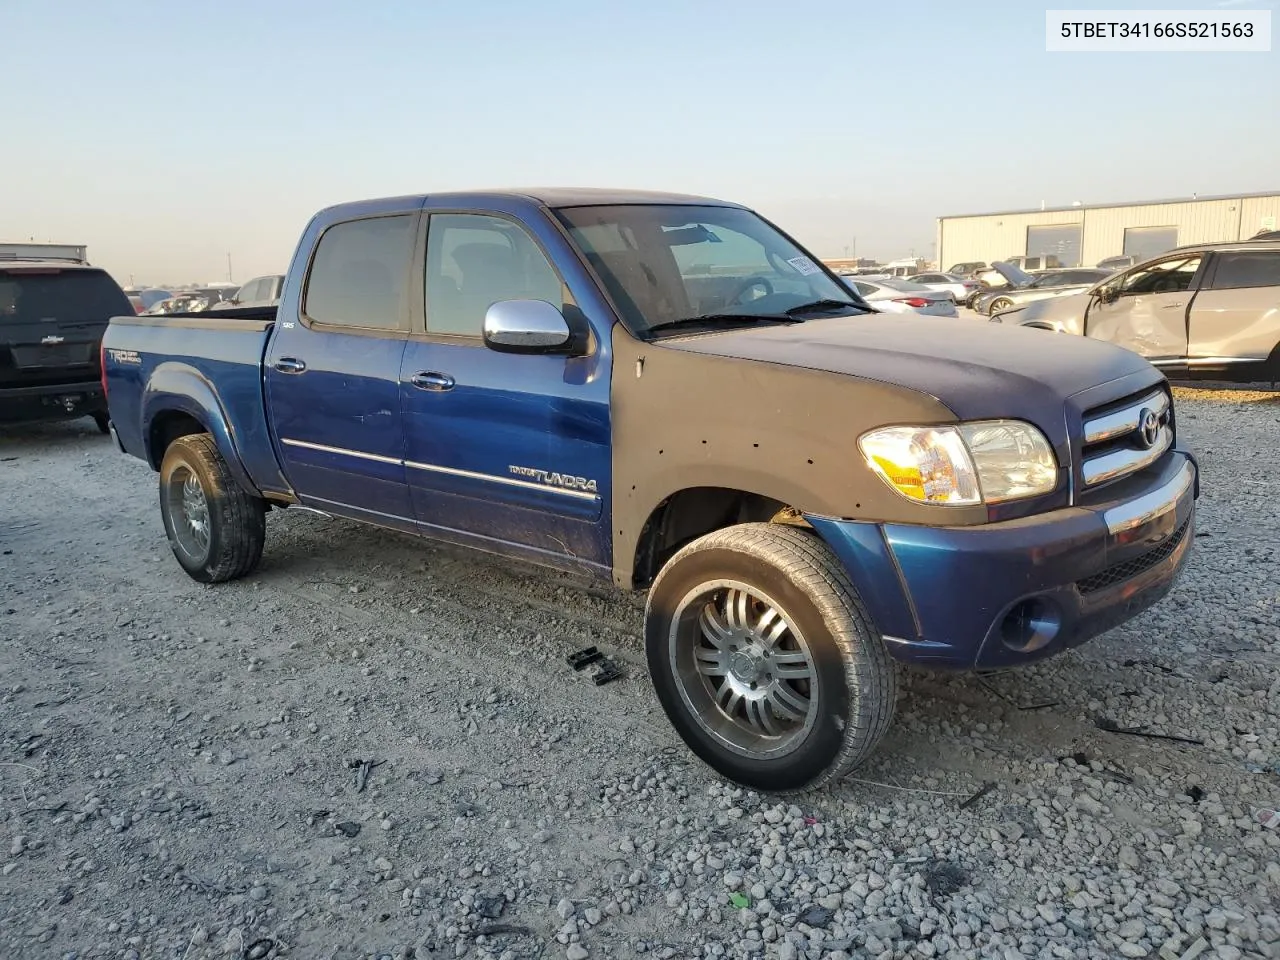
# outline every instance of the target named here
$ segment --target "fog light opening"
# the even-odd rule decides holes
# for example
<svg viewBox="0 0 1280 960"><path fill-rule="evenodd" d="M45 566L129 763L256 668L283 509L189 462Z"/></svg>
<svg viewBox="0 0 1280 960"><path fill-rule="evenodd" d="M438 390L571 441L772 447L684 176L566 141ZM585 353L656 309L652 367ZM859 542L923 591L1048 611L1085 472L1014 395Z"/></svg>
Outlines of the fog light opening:
<svg viewBox="0 0 1280 960"><path fill-rule="evenodd" d="M1000 625L1000 635L1003 645L1014 652L1029 653L1042 649L1057 637L1061 628L1061 614L1056 604L1046 598L1032 598L1020 602L1007 613Z"/></svg>

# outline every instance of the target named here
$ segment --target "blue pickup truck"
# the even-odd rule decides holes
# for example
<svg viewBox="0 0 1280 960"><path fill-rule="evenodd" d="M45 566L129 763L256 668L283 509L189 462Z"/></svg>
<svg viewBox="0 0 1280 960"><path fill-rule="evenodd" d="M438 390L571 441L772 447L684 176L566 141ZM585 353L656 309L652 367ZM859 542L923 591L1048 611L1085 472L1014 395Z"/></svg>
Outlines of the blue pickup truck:
<svg viewBox="0 0 1280 960"><path fill-rule="evenodd" d="M1199 479L1194 457L1177 447L1174 403L1165 377L1135 353L1099 342L934 318L880 315L782 230L740 205L690 196L581 189L420 195L337 205L316 214L300 239L276 308L113 319L104 338L103 377L116 444L158 471L160 510L174 556L192 578L211 583L248 575L262 556L268 512L299 506L647 590L645 642L650 675L669 719L695 753L728 779L768 791L809 789L847 773L870 754L890 726L896 699L895 660L942 668L985 669L1024 665L1084 642L1166 596L1189 554Z"/></svg>

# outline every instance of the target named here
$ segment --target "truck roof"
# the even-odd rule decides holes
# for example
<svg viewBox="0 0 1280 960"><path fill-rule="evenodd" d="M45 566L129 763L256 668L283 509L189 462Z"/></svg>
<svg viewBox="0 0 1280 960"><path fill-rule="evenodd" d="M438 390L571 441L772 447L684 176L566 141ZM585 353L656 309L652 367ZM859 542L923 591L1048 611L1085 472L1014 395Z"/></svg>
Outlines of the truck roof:
<svg viewBox="0 0 1280 960"><path fill-rule="evenodd" d="M79 261L64 260L55 258L45 259L30 258L18 259L10 259L0 256L0 270L5 270L13 268L26 269L53 269L65 271L82 270L97 271L102 272L102 268L85 262Z"/></svg>
<svg viewBox="0 0 1280 960"><path fill-rule="evenodd" d="M546 187L542 188L502 188L417 194L349 202L329 206L326 210L349 209L355 207L383 207L395 201L405 206L424 203L428 200L457 202L459 206L467 206L497 199L523 201L556 208L568 207L637 204L699 205L705 206L740 207L740 204L695 195L645 190L583 187Z"/></svg>

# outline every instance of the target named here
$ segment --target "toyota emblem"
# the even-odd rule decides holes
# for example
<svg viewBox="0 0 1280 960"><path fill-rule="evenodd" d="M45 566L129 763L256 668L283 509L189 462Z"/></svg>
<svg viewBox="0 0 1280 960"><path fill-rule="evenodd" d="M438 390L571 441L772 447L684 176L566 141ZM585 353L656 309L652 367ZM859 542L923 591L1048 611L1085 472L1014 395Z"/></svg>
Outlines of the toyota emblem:
<svg viewBox="0 0 1280 960"><path fill-rule="evenodd" d="M1143 409L1139 416L1139 435L1141 444L1146 448L1153 448L1159 439L1161 426L1160 417L1153 411L1149 409Z"/></svg>

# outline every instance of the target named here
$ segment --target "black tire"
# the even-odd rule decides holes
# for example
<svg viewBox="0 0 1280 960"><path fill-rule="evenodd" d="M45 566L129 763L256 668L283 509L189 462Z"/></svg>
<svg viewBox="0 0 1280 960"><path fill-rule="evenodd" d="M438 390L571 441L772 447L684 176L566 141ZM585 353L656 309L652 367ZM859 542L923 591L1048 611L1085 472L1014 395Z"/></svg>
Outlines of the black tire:
<svg viewBox="0 0 1280 960"><path fill-rule="evenodd" d="M92 417L100 433L106 435L110 433L109 426L110 422L108 414L104 413L94 413Z"/></svg>
<svg viewBox="0 0 1280 960"><path fill-rule="evenodd" d="M645 627L647 660L655 690L670 721L690 749L725 778L748 787L771 792L797 792L818 788L846 774L866 760L890 728L896 703L896 670L885 645L838 560L816 536L800 528L776 524L754 523L729 527L704 536L683 548L661 569L648 594ZM713 723L734 739L751 721L750 709L738 723L718 705L731 678L742 684L735 662L740 654L710 650L701 618L716 603L699 591L725 582L743 584L755 595L767 598L779 612L772 625L785 618L802 637L788 642L808 650L813 681L803 681L810 708L804 727L797 730L792 720L786 752L769 757L768 738L760 739L761 749L729 744L729 739L710 730ZM724 660L723 683L703 676L707 652ZM754 696L764 661L758 661L747 697ZM768 675L760 686L776 687L779 681Z"/></svg>
<svg viewBox="0 0 1280 960"><path fill-rule="evenodd" d="M166 450L160 469L160 502L165 531L177 561L193 579L205 583L223 582L245 576L255 568L260 560L265 540L265 504L236 483L210 434L192 434L175 439ZM182 494L192 480L204 499L203 523L199 522L199 506L189 511ZM198 527L206 532L202 542Z"/></svg>
<svg viewBox="0 0 1280 960"><path fill-rule="evenodd" d="M993 316L999 312L1007 309L1013 305L1011 300L1002 297L994 300L990 305L987 312L987 316Z"/></svg>

